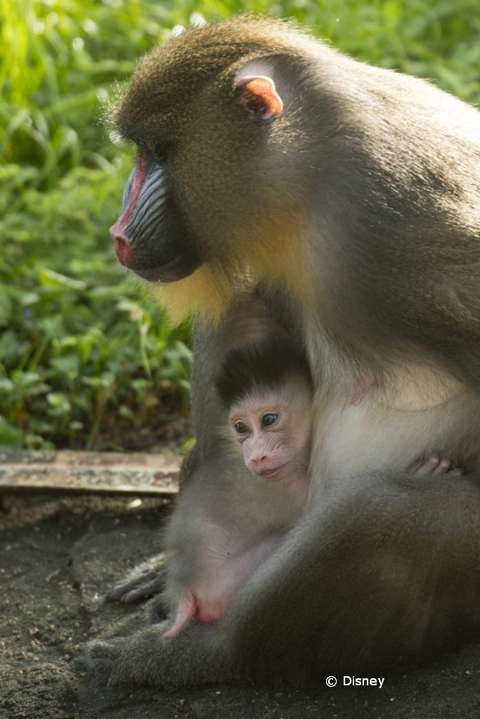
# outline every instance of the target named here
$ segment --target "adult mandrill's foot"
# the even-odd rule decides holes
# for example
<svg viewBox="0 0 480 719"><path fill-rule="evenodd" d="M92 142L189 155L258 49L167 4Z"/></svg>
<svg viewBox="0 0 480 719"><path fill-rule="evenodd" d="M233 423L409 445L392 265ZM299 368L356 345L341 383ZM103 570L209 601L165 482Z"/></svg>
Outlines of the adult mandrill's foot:
<svg viewBox="0 0 480 719"><path fill-rule="evenodd" d="M162 627L158 625L135 633L126 637L117 637L104 641L94 640L87 645L75 663L76 669L85 673L92 683L109 686L128 685L134 686L143 685L162 685L161 668L165 644L162 636L169 624L165 623Z"/></svg>
<svg viewBox="0 0 480 719"><path fill-rule="evenodd" d="M73 665L76 671L86 674L89 680L96 684L104 686L112 686L123 683L123 679L117 676L117 670L122 651L122 639L113 639L107 642L99 641L95 641L90 643L84 648L82 653L75 659Z"/></svg>
<svg viewBox="0 0 480 719"><path fill-rule="evenodd" d="M462 476L462 471L458 468L453 468L450 460L446 458L441 458L434 454L427 458L418 460L409 467L408 471L418 477L435 476L440 476L457 477Z"/></svg>
<svg viewBox="0 0 480 719"><path fill-rule="evenodd" d="M116 638L106 641L94 641L87 645L82 654L75 662L75 667L80 671L85 672L92 683L113 686L117 685L171 687L189 684L204 684L228 681L232 678L231 668L215 628L202 625L188 627L177 637L167 642L162 637L172 623L165 623L144 629L126 637Z"/></svg>
<svg viewBox="0 0 480 719"><path fill-rule="evenodd" d="M164 587L166 571L164 555L160 554L134 568L125 578L107 590L105 594L105 598L110 601L119 601L129 604L137 603L149 598L161 592Z"/></svg>

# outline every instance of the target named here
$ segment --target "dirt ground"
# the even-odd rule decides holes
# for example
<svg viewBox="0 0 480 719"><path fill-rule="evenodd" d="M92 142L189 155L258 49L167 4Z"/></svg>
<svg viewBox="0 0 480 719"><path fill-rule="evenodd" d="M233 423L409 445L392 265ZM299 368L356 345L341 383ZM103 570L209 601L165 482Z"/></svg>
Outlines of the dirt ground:
<svg viewBox="0 0 480 719"><path fill-rule="evenodd" d="M0 514L0 719L98 719L306 719L313 717L346 719L381 718L402 719L406 717L446 719L480 717L480 645L468 646L427 666L399 670L384 675L383 687L342 687L342 676L335 688L316 686L299 692L276 687L238 687L218 686L170 691L143 689L106 689L96 693L73 673L70 661L85 641L93 637L131 631L143 621L143 608L103 602L102 593L134 564L159 550L157 530L168 514L169 500L149 499L141 502L123 499L31 497L25 500L3 501L7 509Z"/></svg>

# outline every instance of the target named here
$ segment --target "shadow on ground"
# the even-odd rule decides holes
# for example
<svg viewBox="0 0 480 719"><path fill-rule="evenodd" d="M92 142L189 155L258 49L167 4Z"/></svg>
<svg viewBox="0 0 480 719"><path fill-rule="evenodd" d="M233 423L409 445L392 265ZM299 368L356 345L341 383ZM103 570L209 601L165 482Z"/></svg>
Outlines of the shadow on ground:
<svg viewBox="0 0 480 719"><path fill-rule="evenodd" d="M144 689L106 689L95 693L72 673L70 661L87 639L112 633L128 633L143 622L143 608L103 603L102 592L134 564L159 551L157 529L166 518L170 505L166 500L145 500L139 507L130 501L92 498L58 499L43 497L21 502L0 513L0 719L175 719L308 719L315 716L324 719L402 719L406 717L446 719L480 717L480 645L468 646L425 667L400 670L386 675L382 688L344 687L342 676L336 688L320 686L298 691L281 688L215 686L206 688L163 691Z"/></svg>

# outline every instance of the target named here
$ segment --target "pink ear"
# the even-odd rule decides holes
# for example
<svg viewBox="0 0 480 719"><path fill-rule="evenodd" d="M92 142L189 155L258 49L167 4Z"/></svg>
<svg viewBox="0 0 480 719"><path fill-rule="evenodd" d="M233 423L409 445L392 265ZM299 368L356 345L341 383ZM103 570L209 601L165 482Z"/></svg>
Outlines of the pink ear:
<svg viewBox="0 0 480 719"><path fill-rule="evenodd" d="M265 123L271 123L281 115L283 110L283 102L276 90L275 85L272 79L266 76L251 76L249 77L244 77L238 80L237 87L241 90L240 101L254 118L258 118Z"/></svg>

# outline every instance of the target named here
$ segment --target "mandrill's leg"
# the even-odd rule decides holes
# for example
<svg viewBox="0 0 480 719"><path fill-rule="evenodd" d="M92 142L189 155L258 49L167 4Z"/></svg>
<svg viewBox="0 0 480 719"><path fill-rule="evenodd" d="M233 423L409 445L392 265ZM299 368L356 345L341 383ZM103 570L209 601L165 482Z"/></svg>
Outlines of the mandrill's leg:
<svg viewBox="0 0 480 719"><path fill-rule="evenodd" d="M262 681L282 677L300 681L306 678L322 680L325 675L341 671L350 673L424 659L431 654L454 645L461 637L480 637L480 490L478 485L461 476L453 484L447 476L425 476L421 482L405 473L379 474L373 477L359 477L346 495L312 509L240 589L223 619L216 625L191 624L170 641L162 639L169 622L144 629L130 637L89 644L82 661L88 671L105 683L164 686L175 686L241 680Z"/></svg>

